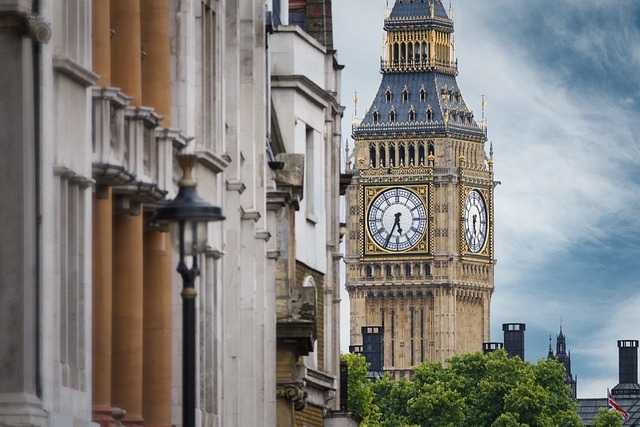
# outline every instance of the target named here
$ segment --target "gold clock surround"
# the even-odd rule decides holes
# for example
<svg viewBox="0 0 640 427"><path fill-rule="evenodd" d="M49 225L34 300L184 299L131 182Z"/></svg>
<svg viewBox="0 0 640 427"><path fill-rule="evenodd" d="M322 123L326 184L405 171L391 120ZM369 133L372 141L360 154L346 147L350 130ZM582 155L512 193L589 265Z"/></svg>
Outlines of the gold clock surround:
<svg viewBox="0 0 640 427"><path fill-rule="evenodd" d="M363 245L362 250L362 254L366 257L396 256L405 254L418 255L429 255L431 248L431 232L432 228L431 205L431 184L392 184L390 185L375 185L363 186L363 205L366 208L361 212L362 224L362 232L365 237L362 241ZM377 244L371 235L366 219L373 203L380 194L392 188L400 188L414 193L424 205L427 216L427 227L423 235L416 245L404 251L391 251L384 248Z"/></svg>
<svg viewBox="0 0 640 427"><path fill-rule="evenodd" d="M463 257L478 258L488 258L487 261L493 260L493 234L494 230L493 211L493 202L490 189L473 186L463 185L460 189L459 207L460 217L460 221L459 242L460 252ZM470 248L464 236L464 203L472 191L478 192L485 203L487 214L487 235L483 246L481 250L477 252L473 252Z"/></svg>

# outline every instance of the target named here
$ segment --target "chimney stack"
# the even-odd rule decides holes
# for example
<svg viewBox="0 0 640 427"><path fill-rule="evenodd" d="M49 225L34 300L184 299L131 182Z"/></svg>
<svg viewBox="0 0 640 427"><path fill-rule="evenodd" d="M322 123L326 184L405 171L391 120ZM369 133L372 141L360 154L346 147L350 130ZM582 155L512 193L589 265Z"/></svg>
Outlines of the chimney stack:
<svg viewBox="0 0 640 427"><path fill-rule="evenodd" d="M638 384L638 354L639 340L618 340L619 356L619 384Z"/></svg>
<svg viewBox="0 0 640 427"><path fill-rule="evenodd" d="M614 387L611 392L614 396L636 398L640 393L640 385L638 385L638 354L639 340L618 340L619 358L619 384Z"/></svg>
<svg viewBox="0 0 640 427"><path fill-rule="evenodd" d="M504 340L504 347L510 357L520 357L524 362L525 352L525 347L524 334L526 329L526 325L522 323L509 323L503 324Z"/></svg>
<svg viewBox="0 0 640 427"><path fill-rule="evenodd" d="M491 353L504 348L504 347L503 343L495 342L485 342L487 343L483 343L483 353L488 354L486 353Z"/></svg>

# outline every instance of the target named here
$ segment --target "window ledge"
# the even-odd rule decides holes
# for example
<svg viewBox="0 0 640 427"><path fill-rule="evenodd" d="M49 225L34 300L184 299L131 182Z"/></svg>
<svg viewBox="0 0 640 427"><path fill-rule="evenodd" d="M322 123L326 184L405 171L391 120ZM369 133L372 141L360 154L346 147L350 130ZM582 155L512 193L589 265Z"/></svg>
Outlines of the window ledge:
<svg viewBox="0 0 640 427"><path fill-rule="evenodd" d="M95 85L100 76L96 74L69 58L64 56L56 55L53 59L54 68L57 72L61 73L85 87L89 87Z"/></svg>

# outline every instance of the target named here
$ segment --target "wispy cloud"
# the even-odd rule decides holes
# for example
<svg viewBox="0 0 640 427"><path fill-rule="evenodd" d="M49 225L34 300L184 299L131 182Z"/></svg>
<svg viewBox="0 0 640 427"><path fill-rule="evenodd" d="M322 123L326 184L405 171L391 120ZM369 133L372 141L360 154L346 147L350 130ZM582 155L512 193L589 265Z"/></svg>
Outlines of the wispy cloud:
<svg viewBox="0 0 640 427"><path fill-rule="evenodd" d="M527 321L531 327L530 354L545 354L545 335L556 327L562 317L573 334L574 354L584 388L578 392L589 396L603 380L600 367L605 366L610 382L615 382L616 362L615 340L623 334L615 325L631 312L615 303L622 293L632 301L640 297L640 285L624 272L635 265L635 259L623 256L623 251L640 254L640 246L633 231L640 230L640 183L635 177L640 170L639 130L640 84L636 76L640 65L640 7L632 2L593 0L492 1L458 0L456 4L456 40L461 69L459 80L466 102L479 109L481 94L488 95L489 134L495 145L497 178L504 183L496 190L497 270L493 313L496 332L501 321ZM363 101L371 100L379 82L377 63L384 1L354 0L334 4L337 47L346 65L344 88L348 99L355 88ZM343 336L348 336L348 317L343 317ZM627 333L640 337L640 328ZM606 315L613 308L617 316Z"/></svg>

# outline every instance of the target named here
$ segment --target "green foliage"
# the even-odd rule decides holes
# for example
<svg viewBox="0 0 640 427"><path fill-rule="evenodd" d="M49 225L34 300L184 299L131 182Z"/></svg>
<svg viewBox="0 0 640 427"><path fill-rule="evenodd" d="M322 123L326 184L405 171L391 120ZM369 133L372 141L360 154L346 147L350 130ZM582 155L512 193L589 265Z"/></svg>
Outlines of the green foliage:
<svg viewBox="0 0 640 427"><path fill-rule="evenodd" d="M365 358L360 355L346 354L342 356L342 360L346 362L348 371L348 380L347 389L348 399L347 403L349 410L364 426L373 427L378 425L378 420L380 415L378 407L374 401L374 394L371 381L367 378L368 366Z"/></svg>
<svg viewBox="0 0 640 427"><path fill-rule="evenodd" d="M623 427L623 418L617 413L613 411L605 409L601 409L594 421L594 427Z"/></svg>
<svg viewBox="0 0 640 427"><path fill-rule="evenodd" d="M358 396L356 406L350 406L350 410L358 415L367 427L396 427L419 426L470 427L576 427L582 426L568 388L564 383L564 368L559 362L545 360L532 365L517 358L509 358L503 350L490 354L471 354L452 358L446 367L438 363L427 363L417 368L413 379L396 381L387 376L374 382L366 379L366 363L361 361L356 364L359 370L357 384L352 386L352 371L349 372L349 394L353 386ZM353 400L350 394L349 403Z"/></svg>

